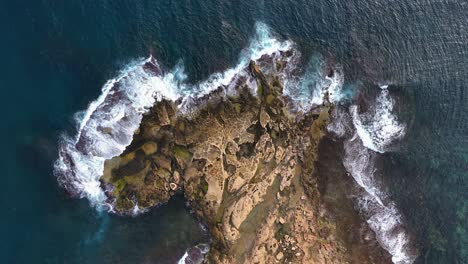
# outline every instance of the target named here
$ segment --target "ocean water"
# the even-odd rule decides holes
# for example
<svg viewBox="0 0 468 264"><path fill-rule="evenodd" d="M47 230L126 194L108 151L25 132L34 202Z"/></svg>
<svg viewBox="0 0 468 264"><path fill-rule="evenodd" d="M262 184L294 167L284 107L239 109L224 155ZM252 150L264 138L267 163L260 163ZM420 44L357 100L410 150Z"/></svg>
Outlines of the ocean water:
<svg viewBox="0 0 468 264"><path fill-rule="evenodd" d="M343 164L363 192L356 205L383 245L394 257L395 263L419 263L468 263L468 86L468 3L461 1L420 0L416 1L132 1L109 1L0 1L0 54L3 61L0 67L0 82L3 115L1 164L3 189L0 195L2 210L0 214L0 260L5 263L176 263L188 248L207 240L202 229L179 198L162 207L134 217L117 216L93 205L93 199L75 199L70 194L90 197L73 189L66 190L59 186L54 169L64 138L76 139L91 102L97 100L105 83L119 76L120 72L151 54L176 84L173 95L201 94L234 74L245 58L255 58L254 51L273 52L281 47L275 44L292 43L300 55L297 64L304 70L298 78L290 80L290 92L302 106L320 98L322 83L335 85L341 106L336 115L338 123L329 130L344 141L345 157ZM341 78L329 81L319 73L324 63L338 66ZM145 108L144 103L134 106L136 120ZM128 94L130 102L140 102L134 98L142 93ZM137 88L155 86L138 82Z"/></svg>

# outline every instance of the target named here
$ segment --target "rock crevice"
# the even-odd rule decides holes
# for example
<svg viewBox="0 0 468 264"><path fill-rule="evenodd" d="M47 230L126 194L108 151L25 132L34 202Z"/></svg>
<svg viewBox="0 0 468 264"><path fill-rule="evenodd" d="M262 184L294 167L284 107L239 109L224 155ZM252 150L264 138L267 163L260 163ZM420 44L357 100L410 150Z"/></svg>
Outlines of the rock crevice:
<svg viewBox="0 0 468 264"><path fill-rule="evenodd" d="M237 94L214 99L206 97L195 112L189 115L180 113L175 102L165 101L158 102L144 118L131 144L123 154L106 162L102 183L108 187L106 195L114 202L117 213L130 212L137 204L139 208L150 208L166 202L177 192L183 192L193 211L207 226L212 238L209 252L204 261L210 263L352 263L346 244L337 233L338 220L327 217L318 186L318 176L314 170L319 142L324 135L332 106L326 98L324 105L298 118L287 109L279 72L284 68L285 60L280 63L250 63L246 70L256 82L258 88L254 92L244 83L240 82L237 88ZM380 251L378 264L387 262L389 257ZM374 255L360 258L361 263L373 263Z"/></svg>

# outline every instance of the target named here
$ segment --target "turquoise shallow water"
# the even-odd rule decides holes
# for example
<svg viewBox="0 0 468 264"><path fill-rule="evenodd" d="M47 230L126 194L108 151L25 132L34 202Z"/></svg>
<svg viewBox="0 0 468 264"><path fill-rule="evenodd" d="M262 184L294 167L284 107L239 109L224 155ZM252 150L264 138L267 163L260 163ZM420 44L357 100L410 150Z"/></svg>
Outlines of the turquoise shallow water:
<svg viewBox="0 0 468 264"><path fill-rule="evenodd" d="M190 80L196 81L235 64L241 49L245 47L253 34L255 21L264 21L281 37L295 40L305 59L319 53L343 65L346 81L351 86L364 86L384 81L394 84L392 92L397 96L401 115L408 127L406 136L395 151L383 154L382 171L388 191L405 217L408 227L415 236L420 253L419 263L468 263L467 215L468 211L468 94L466 85L468 73L468 33L466 26L468 7L463 1L419 1L390 2L386 1L238 1L71 1L60 2L40 1L0 1L0 53L2 60L0 75L3 121L1 133L3 150L1 155L2 181L0 224L0 259L10 263L171 263L189 246L202 240L201 231L180 200L147 215L132 219L96 213L85 200L72 199L59 187L52 173L52 162L56 159L58 138L62 132L74 132L73 114L98 96L102 85L133 59L146 56L151 52L169 69L182 59Z"/></svg>

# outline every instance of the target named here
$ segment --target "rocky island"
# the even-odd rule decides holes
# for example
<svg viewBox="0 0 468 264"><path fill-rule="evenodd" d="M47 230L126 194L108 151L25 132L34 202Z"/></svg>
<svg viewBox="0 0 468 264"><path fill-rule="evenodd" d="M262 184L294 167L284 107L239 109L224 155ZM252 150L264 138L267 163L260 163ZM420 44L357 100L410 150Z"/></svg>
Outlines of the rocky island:
<svg viewBox="0 0 468 264"><path fill-rule="evenodd" d="M288 52L283 52L279 58L262 58L256 62L251 61L246 70L256 83L257 88L255 92L246 85L247 77L237 80L234 93L226 94L222 87L192 102L190 113L181 111L177 101L164 100L157 102L144 117L130 144L122 154L106 161L101 181L109 200L114 206L113 210L120 214L130 214L135 210L142 210L164 204L175 194L182 193L196 216L207 228L211 238L209 251L192 250L188 257L195 263L390 263L390 255L379 247L365 223L361 221L344 194L327 198L323 187L327 180L316 171L319 154L319 147L324 138L333 104L329 102L327 93L323 104L305 113L296 111L291 106L290 98L284 94L280 75L287 65ZM328 209L334 206L347 209L338 214ZM153 66L149 61L145 69L151 72ZM331 76L335 73L330 69L327 74Z"/></svg>

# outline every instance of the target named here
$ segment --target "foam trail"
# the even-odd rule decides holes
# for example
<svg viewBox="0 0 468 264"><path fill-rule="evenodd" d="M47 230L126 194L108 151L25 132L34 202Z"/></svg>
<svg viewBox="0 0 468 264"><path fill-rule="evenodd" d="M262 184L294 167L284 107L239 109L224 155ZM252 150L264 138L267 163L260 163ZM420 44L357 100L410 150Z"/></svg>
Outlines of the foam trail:
<svg viewBox="0 0 468 264"><path fill-rule="evenodd" d="M365 148L356 131L352 138L345 141L345 156L343 162L346 169L364 191L358 201L358 207L367 218L367 222L376 235L377 239L383 248L387 250L392 256L393 263L400 264L412 263L415 259L414 255L411 251L411 242L409 237L405 230L401 215L393 202L389 200L386 194L380 190L378 181L375 177L375 154L372 150Z"/></svg>
<svg viewBox="0 0 468 264"><path fill-rule="evenodd" d="M366 113L358 113L358 108L355 104L349 107L349 113L336 110L334 114L334 120L328 127L329 131L340 137L345 137L344 144L345 155L343 161L343 165L363 191L357 201L359 210L365 216L370 228L374 231L381 246L391 254L393 263L400 264L406 264L413 263L417 256L412 250L412 242L404 227L402 216L388 196L380 187L379 180L376 176L375 160L378 154L385 152L387 147L391 145L394 141L403 138L405 131L405 125L398 122L396 117L393 113L394 102L389 93L387 86L382 86L380 93L377 97L375 102Z"/></svg>

